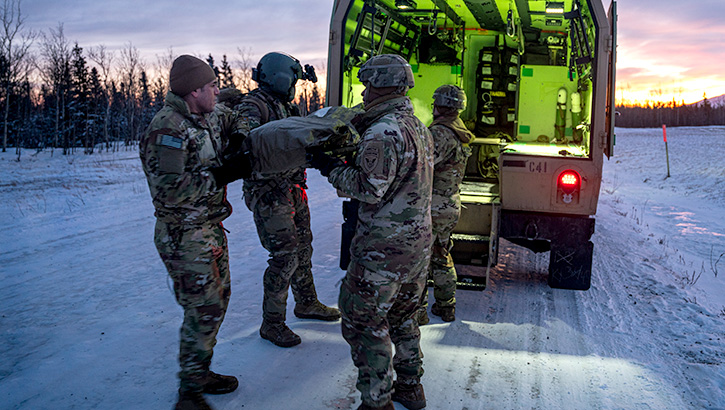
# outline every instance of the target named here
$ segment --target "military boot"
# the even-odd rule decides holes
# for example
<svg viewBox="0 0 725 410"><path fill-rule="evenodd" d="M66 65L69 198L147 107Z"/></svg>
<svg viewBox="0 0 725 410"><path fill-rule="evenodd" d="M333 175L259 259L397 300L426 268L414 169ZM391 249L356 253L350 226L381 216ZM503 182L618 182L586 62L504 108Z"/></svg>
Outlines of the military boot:
<svg viewBox="0 0 725 410"><path fill-rule="evenodd" d="M203 396L201 392L184 392L180 390L179 393L179 398L174 410L214 410L206 401Z"/></svg>
<svg viewBox="0 0 725 410"><path fill-rule="evenodd" d="M391 400L387 404L379 407L374 407L367 405L363 402L358 408L358 410L395 410L394 406Z"/></svg>
<svg viewBox="0 0 725 410"><path fill-rule="evenodd" d="M442 318L443 321L447 322L451 322L455 320L455 306L451 306L441 307L435 302L431 308L431 313Z"/></svg>
<svg viewBox="0 0 725 410"><path fill-rule="evenodd" d="M419 326L427 325L430 321L426 308L420 307L416 312L414 316L414 318L417 322Z"/></svg>
<svg viewBox="0 0 725 410"><path fill-rule="evenodd" d="M426 400L422 384L409 385L396 382L393 385L392 401L395 401L403 405L406 409L413 410L419 410L426 407Z"/></svg>
<svg viewBox="0 0 725 410"><path fill-rule="evenodd" d="M236 377L232 376L221 375L211 371L209 371L203 386L203 393L212 394L224 394L232 392L238 387L238 381Z"/></svg>
<svg viewBox="0 0 725 410"><path fill-rule="evenodd" d="M294 309L294 313L296 317L306 319L316 319L326 321L335 321L341 317L339 310L335 308L326 306L316 299L312 303L303 305L297 304Z"/></svg>
<svg viewBox="0 0 725 410"><path fill-rule="evenodd" d="M264 319L259 332L261 337L272 342L276 345L282 347L291 347L301 343L301 338L290 329L287 326L284 322L271 322Z"/></svg>

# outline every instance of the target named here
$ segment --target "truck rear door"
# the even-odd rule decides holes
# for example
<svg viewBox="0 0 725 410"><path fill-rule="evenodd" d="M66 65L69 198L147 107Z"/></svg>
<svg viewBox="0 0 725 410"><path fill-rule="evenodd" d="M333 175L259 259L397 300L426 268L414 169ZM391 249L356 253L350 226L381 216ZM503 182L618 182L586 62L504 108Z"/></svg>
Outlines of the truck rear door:
<svg viewBox="0 0 725 410"><path fill-rule="evenodd" d="M614 155L615 135L615 123L616 107L615 103L616 89L616 59L617 37L617 6L616 1L612 1L608 13L608 19L610 24L611 34L611 50L609 54L609 66L606 117L607 124L606 131L607 132L604 153L609 158Z"/></svg>

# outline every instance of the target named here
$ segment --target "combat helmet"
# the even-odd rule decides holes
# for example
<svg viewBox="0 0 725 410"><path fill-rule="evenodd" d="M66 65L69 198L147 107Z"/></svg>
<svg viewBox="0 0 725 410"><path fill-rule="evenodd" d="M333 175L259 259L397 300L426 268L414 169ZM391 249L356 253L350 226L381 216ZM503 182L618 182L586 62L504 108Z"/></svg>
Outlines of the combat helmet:
<svg viewBox="0 0 725 410"><path fill-rule="evenodd" d="M295 85L298 79L304 75L300 61L287 54L278 52L272 52L263 56L260 60L256 68L252 68L252 79L258 83L260 87L269 89L271 92L280 96L287 101L291 101L295 95Z"/></svg>
<svg viewBox="0 0 725 410"><path fill-rule="evenodd" d="M369 85L376 88L389 87L398 87L403 86L412 88L414 85L414 78L410 64L401 56L393 54L382 54L370 58L360 69L358 73L358 78L361 83Z"/></svg>
<svg viewBox="0 0 725 410"><path fill-rule="evenodd" d="M434 104L440 107L447 107L454 108L460 111L466 110L466 96L464 91L459 87L455 85L450 85L446 84L437 88L433 94Z"/></svg>

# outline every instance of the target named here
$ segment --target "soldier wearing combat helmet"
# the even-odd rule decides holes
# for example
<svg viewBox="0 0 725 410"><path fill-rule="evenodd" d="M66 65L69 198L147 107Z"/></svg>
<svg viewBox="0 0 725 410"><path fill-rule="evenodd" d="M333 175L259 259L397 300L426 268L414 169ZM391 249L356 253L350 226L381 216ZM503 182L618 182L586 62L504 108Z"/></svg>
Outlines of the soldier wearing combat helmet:
<svg viewBox="0 0 725 410"><path fill-rule="evenodd" d="M429 275L433 281L435 302L430 311L447 322L455 320L455 294L457 277L454 264L449 251L452 246L450 235L458 221L461 209L459 188L464 175L467 159L472 152L468 145L474 136L465 126L458 114L466 108L466 96L462 89L454 85L442 85L433 94L434 101L433 122L429 128L433 137L435 150L434 161L434 173L431 209L433 236L433 242ZM428 323L427 309L428 303L428 292L426 287L422 298L422 302L417 321L422 325Z"/></svg>
<svg viewBox="0 0 725 410"><path fill-rule="evenodd" d="M223 159L222 150L233 139L247 132L246 125L231 111L215 104L218 91L214 70L203 61L190 55L182 55L174 61L170 73L170 89L165 98L164 106L153 118L139 144L140 156L155 209L156 221L154 239L159 254L172 280L176 299L185 312L180 332L179 365L179 397L176 410L211 410L201 393L217 394L233 392L238 386L237 378L211 372L210 367L217 334L226 312L231 292L227 240L222 223L233 211L226 197L226 184L251 174L250 159L244 154L234 154L227 160Z"/></svg>
<svg viewBox="0 0 725 410"><path fill-rule="evenodd" d="M359 371L357 384L363 402L359 409L394 409L392 401L398 401L409 409L422 409L426 402L420 378L423 373L420 346L420 331L414 318L426 280L432 236L431 230L430 207L433 173L433 142L429 131L413 114L413 107L406 93L414 84L413 74L409 65L402 57L395 55L381 55L370 58L359 70L358 78L365 86L363 97L365 112L355 126L362 134L354 163L345 164L318 151L311 156L310 165L319 169L332 185L345 195L359 201L358 220L350 251L351 260L340 289L339 304L342 315L342 334L351 347L352 359ZM391 342L396 346L393 358ZM393 382L393 370L398 377Z"/></svg>
<svg viewBox="0 0 725 410"><path fill-rule="evenodd" d="M281 347L289 347L299 344L302 340L285 324L287 300L290 286L296 303L294 313L297 317L330 321L340 319L339 310L324 305L318 300L311 270L312 236L306 189L306 175L304 167L281 173L268 174L255 171L250 178L245 179L243 187L245 203L252 212L261 244L270 253L269 265L264 273L263 321L259 332L261 337ZM263 56L253 71L253 78L260 86L244 97L235 108L252 130L268 122L300 115L297 106L291 102L295 95L295 85L299 78L317 81L312 66L306 66L304 71L298 60L284 53L271 52Z"/></svg>

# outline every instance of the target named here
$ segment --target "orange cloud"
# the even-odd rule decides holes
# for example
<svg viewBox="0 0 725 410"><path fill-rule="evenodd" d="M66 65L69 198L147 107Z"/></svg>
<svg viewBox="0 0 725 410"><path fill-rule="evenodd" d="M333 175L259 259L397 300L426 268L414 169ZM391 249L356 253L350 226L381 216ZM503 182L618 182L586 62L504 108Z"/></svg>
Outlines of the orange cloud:
<svg viewBox="0 0 725 410"><path fill-rule="evenodd" d="M725 76L722 69L722 63L725 59L725 25L719 17L725 13L725 1L715 5L710 2L679 2L660 0L638 0L632 2L619 0L617 100L621 103L653 101L672 101L690 103L701 100L705 94L709 97L725 94Z"/></svg>

